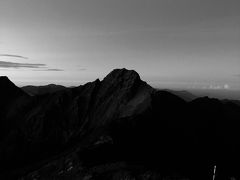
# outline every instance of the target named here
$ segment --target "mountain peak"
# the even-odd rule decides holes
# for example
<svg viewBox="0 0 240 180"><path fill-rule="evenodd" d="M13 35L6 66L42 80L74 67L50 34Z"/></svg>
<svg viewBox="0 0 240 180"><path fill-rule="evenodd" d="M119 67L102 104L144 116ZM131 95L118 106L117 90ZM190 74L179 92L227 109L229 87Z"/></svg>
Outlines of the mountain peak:
<svg viewBox="0 0 240 180"><path fill-rule="evenodd" d="M10 81L8 77L6 76L0 76L0 82L4 82L7 81L5 82Z"/></svg>
<svg viewBox="0 0 240 180"><path fill-rule="evenodd" d="M115 69L108 74L104 79L103 81L108 82L117 82L122 81L133 82L138 81L140 80L140 76L139 75L136 71L132 70L128 70L128 69L123 68L121 69Z"/></svg>
<svg viewBox="0 0 240 180"><path fill-rule="evenodd" d="M26 93L24 92L18 87L6 76L1 76L0 79L0 96L1 102L0 100L0 105L1 111L3 108L7 108L8 106L9 105L17 101L18 98L23 97L28 97ZM0 114L0 119L1 117L1 112Z"/></svg>
<svg viewBox="0 0 240 180"><path fill-rule="evenodd" d="M6 98L5 95L8 94L9 96L13 96L15 94L20 94L25 95L25 93L19 88L6 76L0 76L0 97L4 98L2 97Z"/></svg>
<svg viewBox="0 0 240 180"><path fill-rule="evenodd" d="M113 69L107 76L107 77L110 76L116 76L123 75L121 76L125 75L129 75L128 76L130 75L139 77L139 74L134 70L129 70L125 68L121 68L123 69Z"/></svg>
<svg viewBox="0 0 240 180"><path fill-rule="evenodd" d="M115 69L111 72L103 79L102 84L102 88L106 90L115 91L121 90L125 91L124 93L128 92L126 91L131 91L137 88L142 81L141 80L139 75L136 71L132 70L128 70L124 68L122 69Z"/></svg>
<svg viewBox="0 0 240 180"><path fill-rule="evenodd" d="M9 79L7 76L0 76L0 87L4 87L5 88L9 87L13 87L16 85L10 80Z"/></svg>

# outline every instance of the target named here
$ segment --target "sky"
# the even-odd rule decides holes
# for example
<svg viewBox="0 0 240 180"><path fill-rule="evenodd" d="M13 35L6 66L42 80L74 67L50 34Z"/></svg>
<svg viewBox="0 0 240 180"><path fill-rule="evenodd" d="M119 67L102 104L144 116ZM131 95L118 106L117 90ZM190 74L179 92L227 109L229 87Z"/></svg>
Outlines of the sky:
<svg viewBox="0 0 240 180"><path fill-rule="evenodd" d="M98 78L103 79L113 68L121 68L134 69L140 74L141 78L154 86L164 87L181 88L232 89L240 90L240 0L234 0L0 0L0 75L8 76L14 83L20 86L29 84L38 85L53 83L69 86L82 84L88 81L93 81Z"/></svg>

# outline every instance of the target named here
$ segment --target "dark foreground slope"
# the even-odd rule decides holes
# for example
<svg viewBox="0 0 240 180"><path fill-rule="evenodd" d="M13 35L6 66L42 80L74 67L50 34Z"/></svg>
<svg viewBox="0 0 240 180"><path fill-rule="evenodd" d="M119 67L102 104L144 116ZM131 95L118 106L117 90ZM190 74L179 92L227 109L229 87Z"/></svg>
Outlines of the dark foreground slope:
<svg viewBox="0 0 240 180"><path fill-rule="evenodd" d="M0 79L0 100L1 98L0 104L1 112L0 112L2 118L3 118L2 116L6 115L7 113L14 104L21 99L28 98L28 95L16 86L5 76L1 76Z"/></svg>
<svg viewBox="0 0 240 180"><path fill-rule="evenodd" d="M212 177L213 166L217 164L219 169L218 178L223 177L237 176L240 168L232 165L240 160L239 152L240 148L239 130L240 107L232 102L222 102L216 99L200 98L187 102L177 96L165 91L157 91L142 81L136 72L123 69L115 69L101 81L97 80L75 88L67 89L44 95L31 97L24 95L28 99L21 102L21 108L9 117L5 116L1 121L14 122L12 126L7 125L8 131L1 135L0 157L2 176L14 178L35 170L29 177L41 176L46 178L59 176L58 179L67 173L69 175L73 174L80 178L80 174L87 169L95 169L90 172L92 180L102 176L102 179L114 179L112 175L107 173L115 168L107 168L103 165L117 163L117 169L121 169L121 161L130 172L136 169L147 170L153 170L165 176L174 175L196 179L207 179ZM78 172L72 166L64 170L64 161L69 165L69 158L72 163L77 161ZM55 164L45 171L41 167L50 167L50 164ZM10 108L10 104L2 113ZM73 154L77 156L79 158L72 158Z"/></svg>
<svg viewBox="0 0 240 180"><path fill-rule="evenodd" d="M30 97L24 92L12 83L7 77L3 76L1 77L0 78L0 140L9 133L9 128L13 127L15 122L10 120L15 114L19 112L24 108L24 104L30 100Z"/></svg>

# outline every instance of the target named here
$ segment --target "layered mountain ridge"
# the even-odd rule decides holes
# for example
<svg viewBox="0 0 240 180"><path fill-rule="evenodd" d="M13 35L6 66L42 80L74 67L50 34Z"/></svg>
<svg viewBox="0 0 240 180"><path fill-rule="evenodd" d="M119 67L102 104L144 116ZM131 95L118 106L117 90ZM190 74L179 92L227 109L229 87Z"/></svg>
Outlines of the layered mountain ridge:
<svg viewBox="0 0 240 180"><path fill-rule="evenodd" d="M48 93L52 93L65 89L66 87L59 85L53 84L49 84L45 86L25 86L21 87L22 90L28 94L32 96L39 95L47 94Z"/></svg>
<svg viewBox="0 0 240 180"><path fill-rule="evenodd" d="M0 77L1 107L5 108L1 113L5 114L11 112L9 116L0 116L2 127L0 147L0 157L1 167L9 172L24 166L28 166L65 152L73 148L81 149L89 147L98 141L100 137L110 137L113 142L112 148L117 157L125 161L142 161L147 164L156 164L166 170L172 169L184 173L190 170L192 175L203 171L203 176L208 173L207 167L212 166L216 163L233 162L240 158L237 152L240 148L238 140L239 134L237 130L239 126L240 107L232 102L223 102L216 99L200 98L187 102L172 93L165 91L159 91L151 87L145 82L141 80L137 72L125 69L115 69L102 80L97 80L75 88L65 88L46 94L30 96L17 87L6 77ZM111 161L110 153L98 156L95 160L101 161L101 156ZM92 154L84 158L91 159ZM200 168L193 169L193 164ZM184 161L186 165L180 165Z"/></svg>

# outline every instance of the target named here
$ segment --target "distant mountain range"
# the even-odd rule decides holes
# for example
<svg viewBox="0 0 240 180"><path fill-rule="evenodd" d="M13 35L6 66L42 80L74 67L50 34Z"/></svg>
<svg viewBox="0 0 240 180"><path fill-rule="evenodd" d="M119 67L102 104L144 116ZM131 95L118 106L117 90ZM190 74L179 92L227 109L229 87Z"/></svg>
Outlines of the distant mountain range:
<svg viewBox="0 0 240 180"><path fill-rule="evenodd" d="M207 97L215 98L223 100L225 99L236 100L240 101L240 92L239 90L225 89L215 89L217 90L211 89L189 89L186 91L188 91L197 96L198 97L209 96Z"/></svg>
<svg viewBox="0 0 240 180"><path fill-rule="evenodd" d="M187 91L183 90L174 90L164 89L162 90L167 91L180 97L186 101L188 102L193 100L199 97Z"/></svg>
<svg viewBox="0 0 240 180"><path fill-rule="evenodd" d="M66 87L60 85L50 84L49 85L41 86L32 86L30 85L21 87L21 89L27 93L28 94L32 96L39 95L41 95L49 93L54 93L54 92L62 90L66 88Z"/></svg>
<svg viewBox="0 0 240 180"><path fill-rule="evenodd" d="M29 86L21 88L16 87L7 77L0 77L0 123L1 127L0 138L0 173L3 177L12 179L22 177L40 177L45 180L50 177L61 178L70 176L79 177L81 173L86 172L94 179L100 176L104 179L111 175L112 171L107 169L101 174L100 170L88 170L97 166L117 162L121 162L133 164L143 167L144 170L151 169L157 170L163 174L176 174L193 179L202 179L211 178L213 167L217 164L220 170L219 177L235 176L239 175L238 167L232 165L240 161L240 138L240 107L237 101L222 101L206 97L198 98L185 91L179 92L168 90L156 90L140 79L138 73L132 70L122 69L115 69L101 81L99 79L81 86L72 88L66 88L62 86L52 85L37 87ZM76 154L79 158L77 167L85 169L79 173L72 164L65 172L63 162L75 162L72 154ZM48 167L46 172L43 167ZM127 167L131 169L132 165Z"/></svg>

